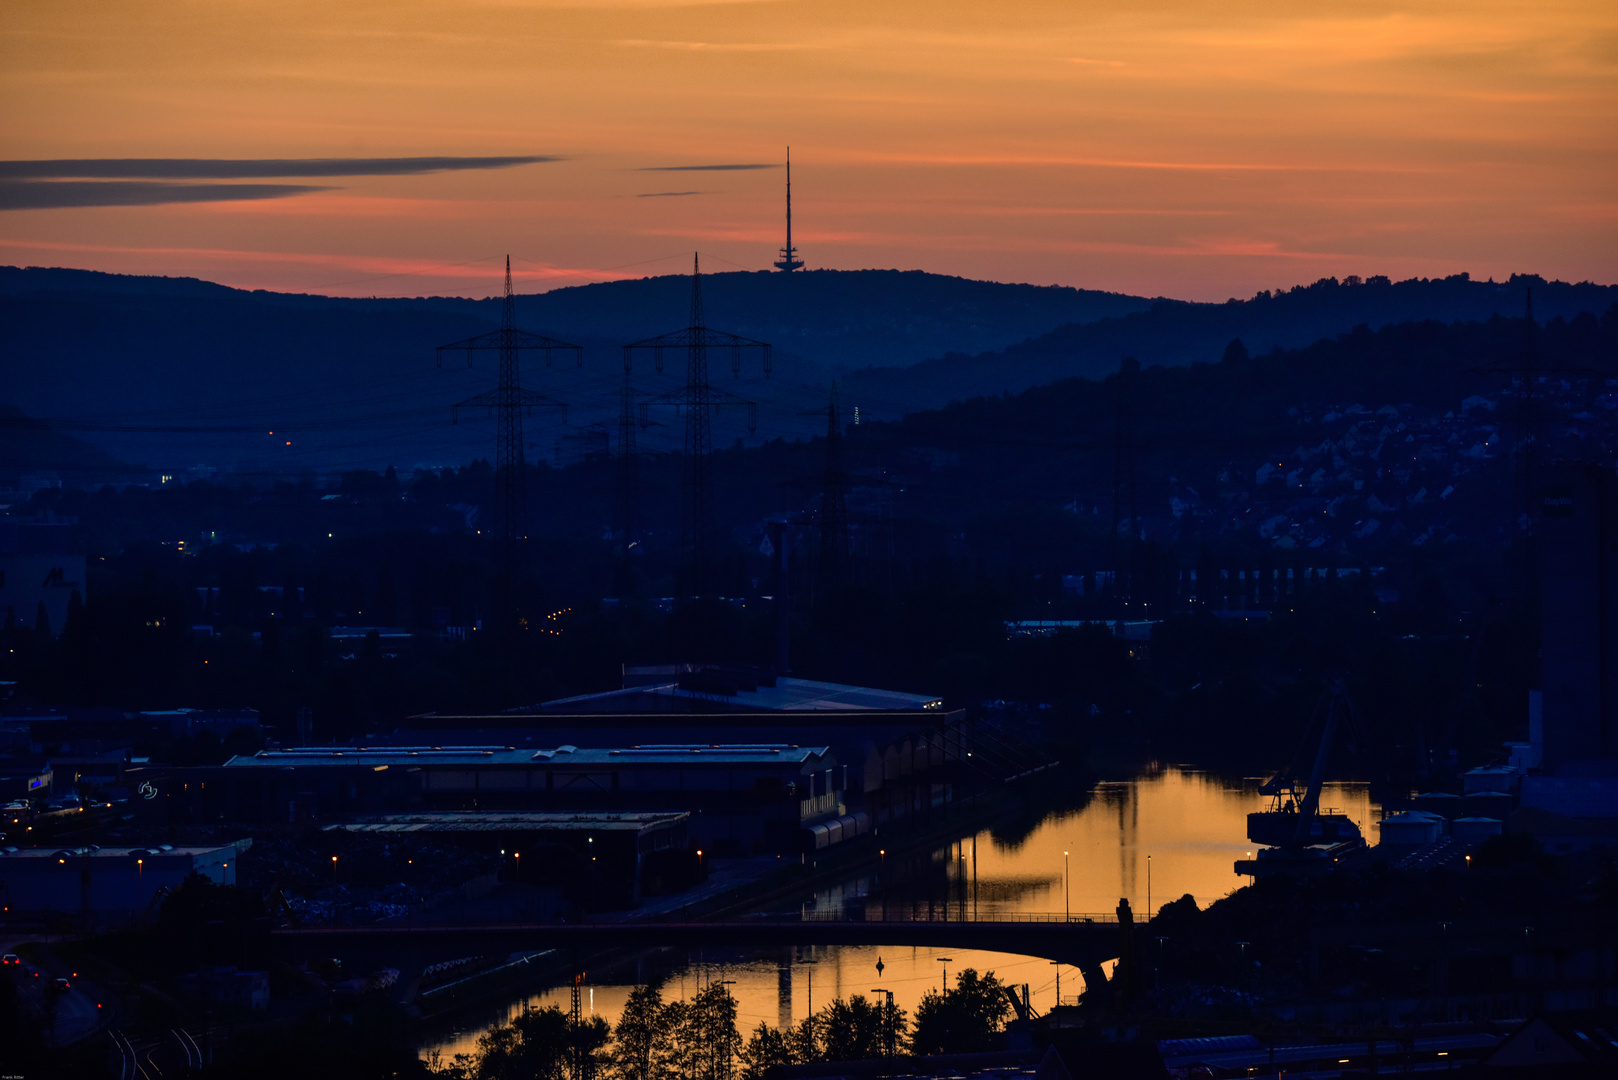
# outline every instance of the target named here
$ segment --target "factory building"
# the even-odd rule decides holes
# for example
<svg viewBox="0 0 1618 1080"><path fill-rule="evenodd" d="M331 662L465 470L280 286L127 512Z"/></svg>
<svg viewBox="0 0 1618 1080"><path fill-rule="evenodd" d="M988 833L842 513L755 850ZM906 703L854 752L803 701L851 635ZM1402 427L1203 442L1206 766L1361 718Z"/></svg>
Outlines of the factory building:
<svg viewBox="0 0 1618 1080"><path fill-rule="evenodd" d="M846 804L848 815L865 814L851 829L826 830L817 836L818 845L904 818L947 813L951 805L986 787L1018 781L1051 765L1049 760L954 709L945 709L938 697L794 678L740 666L682 664L624 668L622 689L559 699L494 715L417 715L396 732L375 741L403 743L474 741L536 747L563 743L592 748L639 744L700 742L717 738L729 743L823 745L847 769Z"/></svg>
<svg viewBox="0 0 1618 1080"><path fill-rule="evenodd" d="M690 843L691 814L683 812L595 813L446 811L380 815L355 822L327 825L324 831L361 833L380 838L424 836L502 858L501 876L507 881L560 888L573 902L593 910L631 907L642 898L680 891L701 879L704 855Z"/></svg>
<svg viewBox="0 0 1618 1080"><path fill-rule="evenodd" d="M1589 465L1559 467L1546 481L1538 538L1542 598L1541 699L1530 702L1530 742L1514 754L1523 770L1519 801L1526 808L1570 818L1618 819L1618 480L1609 469Z"/></svg>
<svg viewBox="0 0 1618 1080"><path fill-rule="evenodd" d="M238 857L253 843L249 838L222 846L200 847L163 845L149 848L0 848L0 896L8 908L8 918L23 921L67 915L76 919L83 928L127 926L145 915L158 897L172 892L192 874L199 874L219 885L235 885Z"/></svg>
<svg viewBox="0 0 1618 1080"><path fill-rule="evenodd" d="M129 776L129 783L147 783L152 796L139 807L152 821L257 823L330 822L377 814L429 811L689 812L691 841L721 854L798 851L805 827L844 813L846 774L827 747L778 744L663 744L607 748L483 746L344 747L273 750L235 757L218 768L144 770Z"/></svg>

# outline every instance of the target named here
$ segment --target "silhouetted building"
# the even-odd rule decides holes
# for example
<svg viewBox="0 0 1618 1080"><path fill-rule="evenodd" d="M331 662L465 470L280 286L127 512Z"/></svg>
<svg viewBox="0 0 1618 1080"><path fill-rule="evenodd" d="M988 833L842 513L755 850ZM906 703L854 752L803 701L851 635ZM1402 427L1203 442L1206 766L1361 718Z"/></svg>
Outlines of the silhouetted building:
<svg viewBox="0 0 1618 1080"><path fill-rule="evenodd" d="M363 821L326 826L326 831L356 832L384 838L421 835L487 854L500 853L504 878L522 883L556 887L593 908L630 907L644 896L677 891L696 883L702 870L690 833L691 814L684 812L595 813L451 811L380 815Z"/></svg>
<svg viewBox="0 0 1618 1080"><path fill-rule="evenodd" d="M164 889L171 892L195 872L220 885L235 885L238 857L252 845L250 838L219 846L162 846L146 848L62 848L0 849L0 895L9 909L9 917L20 920L52 914L77 915L86 926L123 925L146 912Z"/></svg>
<svg viewBox="0 0 1618 1080"><path fill-rule="evenodd" d="M212 822L339 821L365 815L433 810L612 812L690 812L689 834L707 849L731 853L799 850L804 827L843 813L845 773L826 746L666 744L610 747L418 746L273 750L235 757L217 768L144 770L129 777L130 784L150 783L156 795L142 810L161 820Z"/></svg>
<svg viewBox="0 0 1618 1080"><path fill-rule="evenodd" d="M567 744L593 748L635 745L708 743L822 746L847 770L846 813L866 812L873 826L916 815L928 816L991 786L1012 785L1052 764L1038 748L1008 737L982 721L968 721L963 710L944 710L935 698L800 680L778 679L774 686L742 687L725 694L660 682L623 690L559 700L526 709L491 715L420 715L409 718L403 728L374 742L443 745L456 741L533 747ZM882 708L895 703L911 703L909 708ZM695 672L705 682L714 672ZM854 837L864 828L856 822Z"/></svg>
<svg viewBox="0 0 1618 1080"><path fill-rule="evenodd" d="M1545 487L1544 509L1539 534L1543 605L1542 672L1544 695L1544 763L1553 769L1588 760L1614 758L1618 733L1618 484L1609 470L1590 467L1560 469Z"/></svg>
<svg viewBox="0 0 1618 1080"><path fill-rule="evenodd" d="M1538 531L1538 569L1542 599L1542 705L1531 702L1529 765L1538 764L1521 779L1522 805L1572 817L1618 818L1618 483L1611 470L1588 465L1560 466L1547 479Z"/></svg>

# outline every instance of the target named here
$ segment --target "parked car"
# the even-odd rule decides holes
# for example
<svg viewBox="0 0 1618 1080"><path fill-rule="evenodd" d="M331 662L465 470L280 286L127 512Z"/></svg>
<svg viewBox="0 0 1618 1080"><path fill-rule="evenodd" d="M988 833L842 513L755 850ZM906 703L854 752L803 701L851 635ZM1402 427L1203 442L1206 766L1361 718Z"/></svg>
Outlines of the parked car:
<svg viewBox="0 0 1618 1080"><path fill-rule="evenodd" d="M21 964L20 958L17 954L11 953L7 953L0 957L0 966L12 966Z"/></svg>

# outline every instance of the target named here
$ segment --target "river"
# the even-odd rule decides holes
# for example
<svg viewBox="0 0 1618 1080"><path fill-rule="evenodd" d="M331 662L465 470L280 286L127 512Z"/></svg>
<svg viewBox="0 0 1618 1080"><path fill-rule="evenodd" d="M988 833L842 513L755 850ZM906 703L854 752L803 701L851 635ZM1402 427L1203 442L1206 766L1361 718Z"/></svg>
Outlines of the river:
<svg viewBox="0 0 1618 1080"><path fill-rule="evenodd" d="M1080 809L1056 812L1010 833L1002 826L963 837L903 866L887 866L818 890L802 904L806 911L831 913L861 905L869 921L931 910L933 917L979 917L1111 913L1125 896L1140 914L1189 893L1203 907L1243 885L1232 864L1252 850L1245 841L1246 813L1269 807L1255 780L1228 781L1185 767L1169 767L1131 780L1098 784ZM633 985L662 977L666 997L684 997L712 980L731 980L743 1035L761 1023L795 1022L838 997L889 989L900 1007L912 1013L921 996L964 967L993 972L1005 982L1028 985L1031 1004L1042 1012L1061 998L1071 1001L1084 989L1078 970L1025 956L965 950L841 946L768 955L741 951L667 952L616 969L590 973L585 1007L615 1023ZM436 1050L446 1058L472 1050L480 1033L530 1007L571 1007L569 986L513 995L505 1004L467 1013L455 1027L435 1033L422 1047L424 1055ZM1380 814L1363 783L1328 783L1322 794L1321 807L1339 809L1360 825L1370 843Z"/></svg>

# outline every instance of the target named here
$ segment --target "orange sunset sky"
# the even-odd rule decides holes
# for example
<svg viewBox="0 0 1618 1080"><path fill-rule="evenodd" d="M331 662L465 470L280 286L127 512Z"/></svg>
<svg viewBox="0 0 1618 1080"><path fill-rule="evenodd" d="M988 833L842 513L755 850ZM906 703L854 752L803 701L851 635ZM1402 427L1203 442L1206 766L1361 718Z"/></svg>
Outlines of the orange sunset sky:
<svg viewBox="0 0 1618 1080"><path fill-rule="evenodd" d="M1136 3L777 0L695 3L654 0L8 0L0 29L5 173L0 187L0 262L202 277L238 286L348 294L490 293L498 255L510 251L521 290L679 270L696 247L714 270L768 267L783 239L781 156L793 145L796 238L810 267L886 267L1214 300L1327 276L1539 273L1570 279L1618 279L1618 5L1605 2L1150 2ZM283 160L421 157L541 156L548 162L404 173L301 176ZM132 158L273 160L265 176L210 177L68 165L17 172L20 160ZM143 184L140 205L83 205L129 183ZM219 184L257 185L245 200Z"/></svg>

